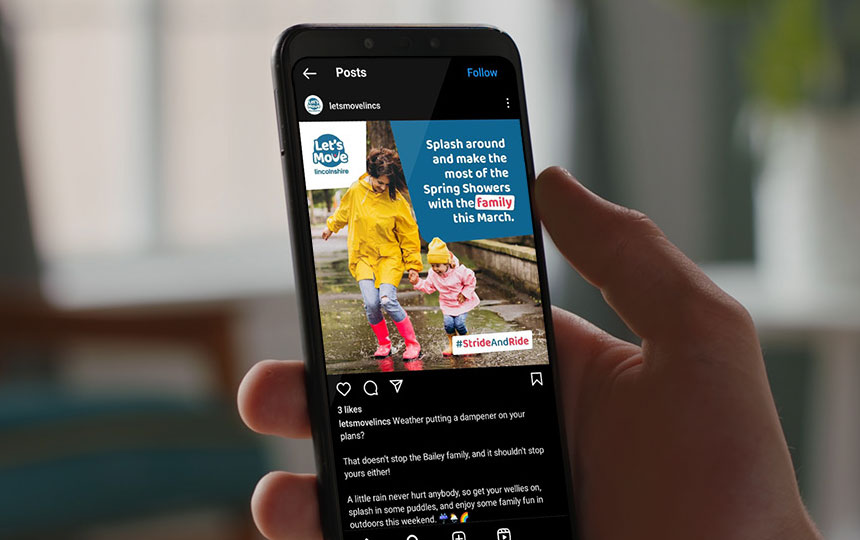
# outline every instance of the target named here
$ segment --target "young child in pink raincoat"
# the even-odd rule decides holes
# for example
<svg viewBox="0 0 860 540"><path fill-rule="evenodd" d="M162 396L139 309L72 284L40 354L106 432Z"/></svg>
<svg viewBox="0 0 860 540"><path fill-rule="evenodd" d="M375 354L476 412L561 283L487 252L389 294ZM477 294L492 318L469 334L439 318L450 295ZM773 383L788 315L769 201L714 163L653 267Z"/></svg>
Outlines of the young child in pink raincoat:
<svg viewBox="0 0 860 540"><path fill-rule="evenodd" d="M448 347L442 351L443 357L452 355L452 342L455 331L459 336L468 334L466 323L466 314L479 304L479 299L475 292L476 280L474 272L460 263L457 259L447 248L446 244L436 236L429 244L428 249L427 260L432 269L424 280L413 275L410 280L416 290L429 294L439 291L439 303L443 314L444 326L448 339Z"/></svg>

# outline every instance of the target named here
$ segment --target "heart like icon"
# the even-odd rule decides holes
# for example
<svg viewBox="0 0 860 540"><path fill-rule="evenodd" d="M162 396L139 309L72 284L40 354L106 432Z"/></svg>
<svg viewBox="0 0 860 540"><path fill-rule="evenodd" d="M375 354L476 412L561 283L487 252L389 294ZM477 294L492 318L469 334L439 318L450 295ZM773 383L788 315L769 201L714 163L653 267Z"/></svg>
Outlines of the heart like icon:
<svg viewBox="0 0 860 540"><path fill-rule="evenodd" d="M337 391L344 397L350 392L351 388L351 387L350 383L346 382L339 382L336 386Z"/></svg>

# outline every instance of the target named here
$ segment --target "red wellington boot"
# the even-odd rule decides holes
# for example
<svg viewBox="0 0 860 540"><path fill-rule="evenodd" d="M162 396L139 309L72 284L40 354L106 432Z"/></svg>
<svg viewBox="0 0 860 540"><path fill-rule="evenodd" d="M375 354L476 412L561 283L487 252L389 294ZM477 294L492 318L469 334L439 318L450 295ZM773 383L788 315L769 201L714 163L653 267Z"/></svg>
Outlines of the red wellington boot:
<svg viewBox="0 0 860 540"><path fill-rule="evenodd" d="M373 356L378 360L379 370L385 372L394 372L394 361L390 358L391 344L387 327L385 320L383 320L371 327L378 340L378 347Z"/></svg>
<svg viewBox="0 0 860 540"><path fill-rule="evenodd" d="M416 338L413 326L409 317L408 316L400 322L395 322L395 325L398 331L405 341L405 350L402 357L405 363L406 362L417 359L420 353L421 348L419 343Z"/></svg>
<svg viewBox="0 0 860 540"><path fill-rule="evenodd" d="M379 358L383 358L390 355L391 347L391 342L389 337L389 333L384 319L378 323L370 326L372 329L378 341L378 347L374 354L374 357Z"/></svg>

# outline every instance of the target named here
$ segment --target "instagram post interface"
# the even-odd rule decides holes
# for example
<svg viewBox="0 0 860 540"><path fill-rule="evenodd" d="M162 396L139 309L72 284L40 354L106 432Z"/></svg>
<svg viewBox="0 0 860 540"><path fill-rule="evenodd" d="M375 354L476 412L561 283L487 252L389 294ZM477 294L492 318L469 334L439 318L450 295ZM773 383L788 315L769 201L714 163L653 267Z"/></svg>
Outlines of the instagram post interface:
<svg viewBox="0 0 860 540"><path fill-rule="evenodd" d="M566 466L559 423L541 277L542 261L531 208L523 121L518 108L517 79L508 60L484 57L473 59L307 59L293 66L303 182L301 205L307 212L322 349L313 369L324 371L335 498L345 540L483 538L572 538ZM314 72L319 79L308 79L303 72Z"/></svg>

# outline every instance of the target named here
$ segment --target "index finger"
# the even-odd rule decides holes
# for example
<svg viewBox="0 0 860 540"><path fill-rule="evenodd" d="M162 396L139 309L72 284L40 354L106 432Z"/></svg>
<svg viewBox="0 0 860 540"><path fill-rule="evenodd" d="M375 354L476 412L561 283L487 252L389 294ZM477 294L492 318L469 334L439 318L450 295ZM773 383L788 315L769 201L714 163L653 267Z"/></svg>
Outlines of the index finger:
<svg viewBox="0 0 860 540"><path fill-rule="evenodd" d="M748 317L742 307L713 283L698 267L670 242L658 227L643 214L609 202L589 191L565 171L559 168L549 168L539 175L536 185L536 198L542 220L559 250L584 278L601 290L606 300L636 334L645 339L656 339L691 335L690 330L712 323L715 315L722 318L731 316Z"/></svg>

